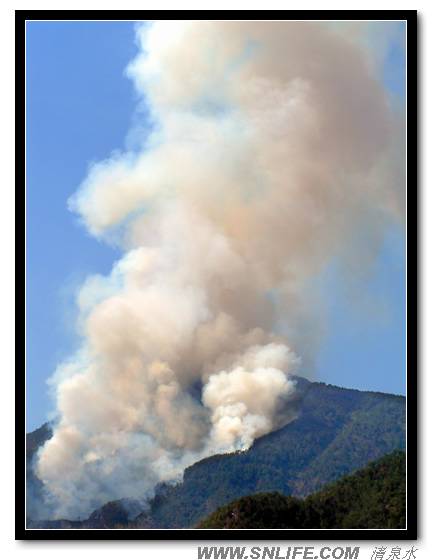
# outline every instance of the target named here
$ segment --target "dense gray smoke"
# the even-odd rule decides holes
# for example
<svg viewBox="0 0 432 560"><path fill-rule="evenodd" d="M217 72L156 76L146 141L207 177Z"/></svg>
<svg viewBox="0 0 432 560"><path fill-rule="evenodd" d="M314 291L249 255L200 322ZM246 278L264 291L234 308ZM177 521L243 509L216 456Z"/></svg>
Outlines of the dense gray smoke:
<svg viewBox="0 0 432 560"><path fill-rule="evenodd" d="M140 51L127 70L152 118L153 128L142 140L140 151L118 154L93 166L70 204L93 236L120 245L125 252L108 277L88 277L78 296L81 348L59 366L52 379L59 419L53 434L40 453L37 473L46 486L55 516L83 516L108 500L127 497L151 497L157 482L179 480L186 466L212 453L246 449L254 440L295 417L295 372L306 375L300 358L314 354L321 335L322 318L317 294L311 293L310 282L334 259L352 253L352 248L366 231L369 245L376 246L386 225L404 215L404 128L377 76L376 49L364 48L364 28L310 22L158 22L137 27Z"/></svg>

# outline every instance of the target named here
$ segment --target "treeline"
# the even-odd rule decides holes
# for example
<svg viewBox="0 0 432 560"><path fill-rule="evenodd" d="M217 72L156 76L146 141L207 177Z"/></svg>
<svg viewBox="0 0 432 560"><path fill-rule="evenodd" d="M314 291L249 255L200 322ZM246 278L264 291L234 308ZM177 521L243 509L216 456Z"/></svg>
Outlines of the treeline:
<svg viewBox="0 0 432 560"><path fill-rule="evenodd" d="M396 529L405 527L406 503L405 462L405 452L396 451L372 463L367 467L328 485L320 491L303 499L283 495L277 492L257 494L240 498L220 508L198 524L197 528L253 529L326 528L389 528Z"/></svg>

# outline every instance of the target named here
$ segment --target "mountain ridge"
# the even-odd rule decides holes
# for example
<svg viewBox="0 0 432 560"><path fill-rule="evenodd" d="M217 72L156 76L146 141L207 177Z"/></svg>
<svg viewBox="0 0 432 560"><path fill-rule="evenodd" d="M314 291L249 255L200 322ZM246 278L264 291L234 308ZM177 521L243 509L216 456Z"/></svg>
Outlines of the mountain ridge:
<svg viewBox="0 0 432 560"><path fill-rule="evenodd" d="M304 499L295 498L277 493L257 494L240 498L220 508L198 523L197 529L255 529L266 528L270 529L321 528L331 529L338 528L362 528L399 529L405 528L406 520L406 454L402 451L394 451L347 476L327 485L322 489Z"/></svg>
<svg viewBox="0 0 432 560"><path fill-rule="evenodd" d="M185 469L182 482L173 485L162 482L157 488L155 497L149 501L148 509L137 516L135 522L145 527L191 527L222 505L240 497L260 492L278 492L296 497L303 497L315 492L324 485L360 468L391 451L405 448L405 397L398 395L342 388L320 382L310 382L303 378L297 378L298 388L302 395L298 417L284 426L257 439L248 450L229 454L220 454L205 458ZM90 515L86 522L105 527L107 522L115 526L116 518L111 515L117 506L111 506L105 510L106 504ZM118 522L124 523L126 507L119 508ZM48 523L52 526L56 521L32 523Z"/></svg>

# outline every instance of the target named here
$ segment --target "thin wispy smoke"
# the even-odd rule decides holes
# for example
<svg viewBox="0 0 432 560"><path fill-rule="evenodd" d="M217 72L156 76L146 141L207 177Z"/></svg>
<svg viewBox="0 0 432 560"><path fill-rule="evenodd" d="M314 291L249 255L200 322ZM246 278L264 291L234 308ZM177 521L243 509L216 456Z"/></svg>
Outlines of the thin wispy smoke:
<svg viewBox="0 0 432 560"><path fill-rule="evenodd" d="M292 373L310 374L302 368L301 356L315 353L324 321L316 294L310 293L310 283L332 259L346 256L365 231L369 246L378 247L384 227L404 214L403 125L378 77L371 53L346 27L309 22L158 22L137 27L139 52L127 70L154 124L137 151L118 154L93 166L70 204L92 235L123 247L124 254L107 277L97 276L87 279L78 296L81 346L76 354L59 366L52 380L59 420L52 437L40 452L37 474L45 484L55 516L83 516L112 498L151 497L157 482L178 480L186 466L212 453L245 449L260 436L295 418L295 383Z"/></svg>

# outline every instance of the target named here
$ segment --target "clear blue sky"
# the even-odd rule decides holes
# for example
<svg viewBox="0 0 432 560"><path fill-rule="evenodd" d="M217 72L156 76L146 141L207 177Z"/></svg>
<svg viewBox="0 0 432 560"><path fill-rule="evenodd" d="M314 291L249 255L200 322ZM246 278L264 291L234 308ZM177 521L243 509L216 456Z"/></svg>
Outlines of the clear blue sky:
<svg viewBox="0 0 432 560"><path fill-rule="evenodd" d="M73 315L73 295L78 286L89 273L107 273L119 254L113 249L91 238L67 209L67 200L83 179L90 163L105 158L115 149L123 148L134 117L136 101L131 82L124 75L124 69L135 53L134 24L130 22L34 22L27 25L27 293L27 338L26 342L27 408L27 429L32 430L41 424L52 407L45 381L52 373L57 363L74 348ZM391 231L362 295L370 302L379 301L383 311L376 322L367 321L361 307L351 305L352 294L345 291L336 267L328 271L325 280L326 299L329 312L328 335L319 354L315 378L343 386L399 393L405 393L405 240L399 231ZM398 98L404 95L403 66L404 54L396 42L385 62L382 79L388 89Z"/></svg>

